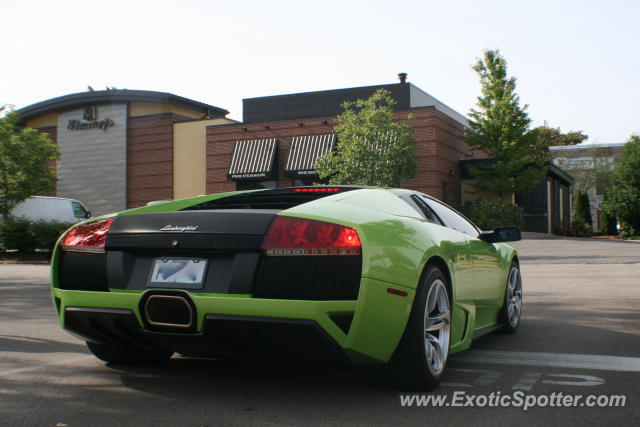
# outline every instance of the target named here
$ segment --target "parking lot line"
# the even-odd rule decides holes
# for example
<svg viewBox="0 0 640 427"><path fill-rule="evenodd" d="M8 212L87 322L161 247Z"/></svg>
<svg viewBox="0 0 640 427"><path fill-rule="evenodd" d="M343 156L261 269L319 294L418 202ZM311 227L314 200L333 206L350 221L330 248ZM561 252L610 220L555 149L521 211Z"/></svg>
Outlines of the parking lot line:
<svg viewBox="0 0 640 427"><path fill-rule="evenodd" d="M625 372L640 372L640 357L631 357L600 355L557 353L532 352L489 351L483 350L469 350L466 352L455 356L451 359L460 362L514 365L541 366L546 366L560 368L573 368Z"/></svg>

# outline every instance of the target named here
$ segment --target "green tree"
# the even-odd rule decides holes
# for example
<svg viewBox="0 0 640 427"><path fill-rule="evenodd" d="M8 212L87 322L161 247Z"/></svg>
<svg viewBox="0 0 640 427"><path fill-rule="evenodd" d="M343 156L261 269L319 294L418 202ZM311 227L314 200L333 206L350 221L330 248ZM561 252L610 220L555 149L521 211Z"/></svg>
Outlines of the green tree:
<svg viewBox="0 0 640 427"><path fill-rule="evenodd" d="M588 139L588 136L581 131L570 131L566 133L562 133L560 127L555 128L549 127L546 121L544 124L533 129L537 131L539 140L538 145L541 151L541 155L547 158L550 158L548 150L548 147L555 146L564 146L580 144L581 143Z"/></svg>
<svg viewBox="0 0 640 427"><path fill-rule="evenodd" d="M336 150L323 156L317 160L315 167L320 177L332 184L366 185L388 187L399 186L401 179L415 177L417 170L414 153L416 142L412 135L412 128L407 124L393 121L393 107L396 103L388 90L380 89L367 99L342 103L343 112L337 117L337 124L334 129L338 139Z"/></svg>
<svg viewBox="0 0 640 427"><path fill-rule="evenodd" d="M18 113L11 111L0 119L0 214L7 217L14 206L35 194L48 193L55 188L56 177L54 161L60 157L57 147L46 134L30 128L20 128Z"/></svg>
<svg viewBox="0 0 640 427"><path fill-rule="evenodd" d="M575 228L581 235L587 236L591 236L592 232L592 224L593 224L589 197L587 193L582 191L579 191L576 196L574 220Z"/></svg>
<svg viewBox="0 0 640 427"><path fill-rule="evenodd" d="M640 136L635 135L630 137L623 150L621 156L620 161L616 168L611 175L611 181L612 187L608 190L606 199L603 203L603 209L607 214L617 217L625 234L628 235L635 235L640 234Z"/></svg>
<svg viewBox="0 0 640 427"><path fill-rule="evenodd" d="M579 191L576 198L575 213L575 218L592 227L593 222L592 220L590 202L588 194L585 192Z"/></svg>
<svg viewBox="0 0 640 427"><path fill-rule="evenodd" d="M477 99L477 109L472 109L469 115L472 119L464 139L472 148L485 152L495 161L484 165L470 167L470 172L474 179L472 186L479 192L486 192L496 194L504 205L506 196L512 193L528 192L536 186L546 173L545 160L540 145L538 131L530 128L531 120L526 112L527 106L521 107L519 103L519 96L515 93L516 79L507 75L507 63L498 50L485 50L483 59L478 59L473 68L479 75L481 86L481 95Z"/></svg>
<svg viewBox="0 0 640 427"><path fill-rule="evenodd" d="M589 137L581 131L571 131L566 133L562 133L560 127L556 128L549 127L546 121L543 126L537 127L540 143L543 147L556 146L564 146L580 144L586 140Z"/></svg>
<svg viewBox="0 0 640 427"><path fill-rule="evenodd" d="M600 220L599 228L599 232L606 235L613 235L617 234L617 224L615 216L610 215L604 210L602 210ZM608 202L607 201L609 197L606 191L603 195L602 202L603 206L606 206Z"/></svg>

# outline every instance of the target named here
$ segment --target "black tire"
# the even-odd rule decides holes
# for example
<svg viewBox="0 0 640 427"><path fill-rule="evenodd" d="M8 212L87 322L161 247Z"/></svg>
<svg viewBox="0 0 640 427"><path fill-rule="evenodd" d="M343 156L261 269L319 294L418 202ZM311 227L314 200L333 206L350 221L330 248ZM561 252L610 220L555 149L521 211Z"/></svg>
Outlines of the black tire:
<svg viewBox="0 0 640 427"><path fill-rule="evenodd" d="M511 265L507 279L503 304L498 317L498 322L503 326L499 331L503 333L514 333L518 328L520 324L522 311L522 280L518 262L514 260ZM515 285L512 289L511 282L514 277L516 281Z"/></svg>
<svg viewBox="0 0 640 427"><path fill-rule="evenodd" d="M402 338L390 363L392 380L394 384L405 389L419 391L427 391L436 388L439 384L445 371L450 348L451 320L451 300L446 278L439 268L431 265L425 273L417 290L410 316ZM433 291L439 295L439 301L435 308L440 309L439 305L441 301L445 305L448 312L447 318L441 321L447 325L441 331L446 344L442 346L443 356L439 369L434 369L433 358L429 358L427 348L431 348L431 355L437 346L432 344L433 340L427 340L428 335L434 338L435 334L429 335L427 331L434 325L425 314L427 307L427 299ZM441 290L444 289L444 297Z"/></svg>
<svg viewBox="0 0 640 427"><path fill-rule="evenodd" d="M97 358L107 363L120 364L148 364L159 363L168 360L173 354L173 352L164 350L147 350L142 348L138 348L86 342L88 348Z"/></svg>

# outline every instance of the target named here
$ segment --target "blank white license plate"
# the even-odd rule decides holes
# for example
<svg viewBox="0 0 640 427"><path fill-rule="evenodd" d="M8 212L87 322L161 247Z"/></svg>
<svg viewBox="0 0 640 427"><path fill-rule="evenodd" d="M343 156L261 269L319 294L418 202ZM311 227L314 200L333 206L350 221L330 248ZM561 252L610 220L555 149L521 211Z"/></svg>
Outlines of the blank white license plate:
<svg viewBox="0 0 640 427"><path fill-rule="evenodd" d="M153 266L150 278L148 284L149 287L178 287L192 289L199 289L203 287L205 279L208 261L207 259L191 258L158 258L153 261Z"/></svg>

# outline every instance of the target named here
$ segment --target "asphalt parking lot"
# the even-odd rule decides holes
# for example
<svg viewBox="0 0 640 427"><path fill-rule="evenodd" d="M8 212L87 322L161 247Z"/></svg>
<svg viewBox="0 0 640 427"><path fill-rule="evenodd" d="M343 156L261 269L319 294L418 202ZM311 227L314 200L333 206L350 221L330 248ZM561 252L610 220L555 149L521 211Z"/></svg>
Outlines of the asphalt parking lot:
<svg viewBox="0 0 640 427"><path fill-rule="evenodd" d="M575 407L534 407L529 409L493 407L474 397L475 406L407 407L401 404L400 393L371 380L377 371L357 368L327 368L253 365L176 357L161 366L128 368L105 365L90 355L81 341L58 329L48 291L48 267L43 265L0 265L0 424L9 426L102 425L277 425L326 424L495 425L512 424L527 425L571 423L590 425L635 425L640 417L640 243L566 238L543 239L533 237L514 244L520 252L524 283L525 303L521 328L515 335L490 334L476 341L471 350L452 356L444 383L431 395L466 396L502 396L520 392L527 395L583 396ZM589 407L580 405L587 396L626 395L625 407Z"/></svg>

